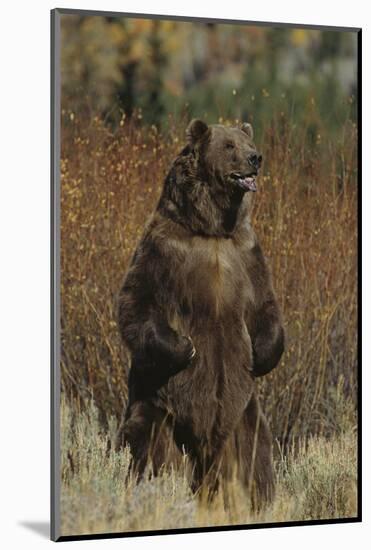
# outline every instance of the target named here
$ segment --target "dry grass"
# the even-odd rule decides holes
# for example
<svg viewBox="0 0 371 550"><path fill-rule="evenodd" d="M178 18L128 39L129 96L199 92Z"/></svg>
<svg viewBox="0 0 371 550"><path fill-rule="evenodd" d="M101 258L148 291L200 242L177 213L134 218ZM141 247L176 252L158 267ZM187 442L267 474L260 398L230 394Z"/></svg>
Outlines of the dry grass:
<svg viewBox="0 0 371 550"><path fill-rule="evenodd" d="M259 383L262 402L274 435L279 465L280 487L271 516L275 521L354 514L355 496L355 435L350 435L356 424L357 364L357 235L356 128L349 122L334 142L316 120L320 133L309 141L306 127L297 127L280 116L258 139L265 160L254 211L254 226L272 267L275 287L282 307L287 335L287 348L279 368ZM121 481L128 457L104 454L106 435L98 436L97 423L88 421L92 399L102 432L106 434L126 404L128 356L120 341L116 324L115 297L146 220L156 204L166 170L183 143L184 128L173 124L163 136L153 127L141 127L139 120L125 121L113 132L97 117L81 120L69 111L64 111L62 128L62 185L61 202L62 383L64 398L73 408L64 407L62 458L65 484L63 490L64 532L72 532L159 528L192 525L254 521L238 499L238 510L229 518L223 513L202 512L189 494L182 479L171 477L124 490ZM82 466L73 475L66 451L77 453ZM294 461L289 457L293 445L301 450ZM138 517L135 512L141 506L148 511Z"/></svg>
<svg viewBox="0 0 371 550"><path fill-rule="evenodd" d="M116 419L110 418L108 434L102 434L96 408L92 403L79 415L63 400L62 409L62 498L61 502L62 534L66 535L77 534L171 529L220 525L243 524L351 517L355 517L357 512L356 439L354 431L349 430L327 441L324 437L315 437L297 449L291 448L288 453L277 461L277 495L271 507L259 513L253 513L248 506L246 496L237 482L230 483L230 505L226 510L221 498L208 505L192 496L184 472L165 472L156 479L146 479L138 485L128 476L129 454L127 448L124 453L107 452L108 441L115 431Z"/></svg>

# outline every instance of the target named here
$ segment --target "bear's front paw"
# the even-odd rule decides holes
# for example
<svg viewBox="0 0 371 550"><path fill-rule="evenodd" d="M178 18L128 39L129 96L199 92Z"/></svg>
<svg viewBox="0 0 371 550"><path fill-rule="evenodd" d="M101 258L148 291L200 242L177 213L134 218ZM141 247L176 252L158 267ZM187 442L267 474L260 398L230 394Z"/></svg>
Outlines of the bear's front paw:
<svg viewBox="0 0 371 550"><path fill-rule="evenodd" d="M192 340L190 336L181 336L180 339L179 344L176 351L176 361L178 368L182 369L186 368L192 364L194 359L196 355L196 350Z"/></svg>

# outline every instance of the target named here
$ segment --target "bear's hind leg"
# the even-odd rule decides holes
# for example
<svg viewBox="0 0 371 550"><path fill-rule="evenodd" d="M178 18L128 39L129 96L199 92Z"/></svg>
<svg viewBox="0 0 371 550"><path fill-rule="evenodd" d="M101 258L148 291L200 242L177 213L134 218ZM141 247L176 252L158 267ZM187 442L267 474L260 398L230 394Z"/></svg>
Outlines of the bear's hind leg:
<svg viewBox="0 0 371 550"><path fill-rule="evenodd" d="M157 475L160 469L171 464L175 465L180 462L180 454L175 447L172 437L172 433L169 418L164 411L145 401L139 401L134 403L129 407L122 422L117 435L116 449L121 448L127 444L129 445L132 457L131 471L138 477L138 482L142 477L147 465L151 468L152 474Z"/></svg>
<svg viewBox="0 0 371 550"><path fill-rule="evenodd" d="M246 488L254 508L258 509L272 501L274 494L274 475L272 451L272 438L270 430L259 403L257 397L253 394L245 410L242 418L235 432L235 444L239 477Z"/></svg>

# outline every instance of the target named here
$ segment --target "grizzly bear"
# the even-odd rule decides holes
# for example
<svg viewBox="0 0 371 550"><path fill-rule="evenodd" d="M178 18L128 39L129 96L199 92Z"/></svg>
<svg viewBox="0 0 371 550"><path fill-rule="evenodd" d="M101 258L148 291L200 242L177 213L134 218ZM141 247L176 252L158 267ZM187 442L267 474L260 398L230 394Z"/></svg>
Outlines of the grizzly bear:
<svg viewBox="0 0 371 550"><path fill-rule="evenodd" d="M174 463L186 453L191 464L191 487L196 492L206 487L207 495L214 495L222 481L236 474L256 502L270 501L274 487L271 434L259 403L254 378L268 373L278 364L284 348L284 331L268 267L249 219L252 196L257 189L256 181L262 158L254 146L252 126L246 122L239 127L211 126L196 118L187 128L187 143L173 163L166 178L158 205L146 228L133 257L119 296L119 326L122 337L131 354L128 404L118 433L117 448L129 443L134 467L139 480L148 464L155 475L163 465Z"/></svg>

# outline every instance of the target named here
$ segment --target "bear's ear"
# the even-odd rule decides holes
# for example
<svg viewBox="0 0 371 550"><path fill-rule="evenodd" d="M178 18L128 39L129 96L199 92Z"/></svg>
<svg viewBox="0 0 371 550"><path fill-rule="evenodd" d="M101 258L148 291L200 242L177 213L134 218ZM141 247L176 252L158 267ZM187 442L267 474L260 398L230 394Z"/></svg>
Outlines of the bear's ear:
<svg viewBox="0 0 371 550"><path fill-rule="evenodd" d="M208 125L200 119L193 119L189 124L186 131L186 135L188 140L191 144L195 144L198 141L205 135L208 130Z"/></svg>
<svg viewBox="0 0 371 550"><path fill-rule="evenodd" d="M241 130L245 133L252 139L253 139L254 135L253 129L251 124L244 122L241 126Z"/></svg>

